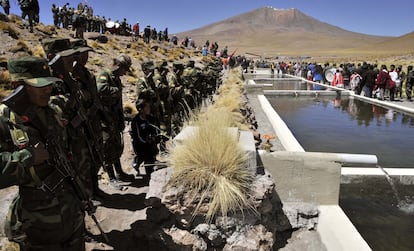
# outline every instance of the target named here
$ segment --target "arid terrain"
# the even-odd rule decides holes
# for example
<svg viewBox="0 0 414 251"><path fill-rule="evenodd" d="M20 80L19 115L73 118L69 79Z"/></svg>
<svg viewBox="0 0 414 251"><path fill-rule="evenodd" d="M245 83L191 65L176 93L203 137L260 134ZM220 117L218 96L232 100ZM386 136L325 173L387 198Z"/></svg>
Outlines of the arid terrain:
<svg viewBox="0 0 414 251"><path fill-rule="evenodd" d="M223 20L192 30L178 34L179 37L189 36L196 41L196 45L203 45L207 39L211 42L217 41L220 46L228 46L230 52L237 48L237 53L254 55L265 58L285 57L296 58L312 57L318 60L332 61L337 60L359 61L364 60L381 60L401 56L407 57L412 61L414 50L414 32L398 37L375 36L352 32L317 20L317 17L310 17L296 9L276 9L264 7L246 13Z"/></svg>
<svg viewBox="0 0 414 251"><path fill-rule="evenodd" d="M275 59L277 57L289 60L300 60L321 62L332 61L360 62L364 61L400 64L405 66L414 63L414 32L400 37L389 37L373 36L351 32L319 21L295 9L283 10L276 10L269 8L261 8L256 10L177 35L181 39L188 35L195 40L197 46L203 45L206 40L212 42L217 41L220 49L227 45L231 54L237 47L237 55L246 55L246 57ZM113 58L122 53L131 55L133 72L122 78L124 84L123 97L125 105L130 105L136 100L135 83L142 74L140 63L144 61L166 59L170 65L173 61L195 59L197 65L201 65L200 51L171 45L165 42L151 42L148 46L141 41L133 42L130 37L105 34L108 39L108 43L101 43L96 40L102 34L86 33L87 42L94 50L90 54L87 66L96 76L102 69L110 66ZM107 178L104 174L101 181L102 188L109 193L116 193L115 199L98 208L97 217L105 231L109 233L109 238L118 240L112 247L116 250L128 250L128 241L138 231L145 231L140 221L145 219L145 209L144 198L148 188L145 181L138 179L124 191L117 191L108 186ZM6 16L0 13L0 39L1 43L0 54L0 98L10 93L9 76L5 68L7 61L18 51L27 51L34 55L45 56L41 44L41 39L52 37L70 37L74 32L64 29L58 29L50 25L46 26L42 24L35 26L34 33L29 33L21 19L15 15ZM4 220L7 208L17 190L18 189L14 187L0 190L0 223ZM125 171L135 174L131 166L133 152L127 131L125 131L125 147L122 162ZM99 243L88 244L88 249L103 250L109 247ZM5 246L5 237L1 228L0 233L0 251ZM99 239L98 230L91 223L89 229ZM122 205L113 201L123 201ZM131 226L132 221L138 223Z"/></svg>

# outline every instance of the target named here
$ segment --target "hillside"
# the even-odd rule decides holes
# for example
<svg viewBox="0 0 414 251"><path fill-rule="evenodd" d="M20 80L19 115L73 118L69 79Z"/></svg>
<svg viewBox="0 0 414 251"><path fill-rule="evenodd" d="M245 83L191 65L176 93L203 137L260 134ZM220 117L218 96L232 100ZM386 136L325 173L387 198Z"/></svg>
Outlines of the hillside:
<svg viewBox="0 0 414 251"><path fill-rule="evenodd" d="M268 57L282 55L335 56L371 55L379 52L377 49L389 44L395 45L391 48L397 48L402 51L414 51L413 44L413 36L401 37L400 38L366 35L345 30L338 27L320 21L303 13L296 9L290 9L284 10L264 7L246 13L207 25L203 27L178 34L181 37L189 36L195 40L197 45L202 45L207 39L212 42L217 41L220 46L228 45L231 48L239 48L239 53L244 53L248 52Z"/></svg>

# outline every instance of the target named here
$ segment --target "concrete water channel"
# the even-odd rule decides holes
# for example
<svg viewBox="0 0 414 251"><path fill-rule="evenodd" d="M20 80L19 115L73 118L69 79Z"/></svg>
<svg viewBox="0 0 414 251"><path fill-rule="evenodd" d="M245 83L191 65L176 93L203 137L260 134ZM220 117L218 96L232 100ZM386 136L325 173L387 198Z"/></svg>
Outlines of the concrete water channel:
<svg viewBox="0 0 414 251"><path fill-rule="evenodd" d="M321 239L328 250L414 250L414 160L414 104L407 102L389 102L366 98L342 89L319 91L306 91L307 82L303 79L286 76L276 78L271 76L267 68L251 74L245 74L246 89L250 98L258 106L266 118L261 120L266 124L261 128L268 131L272 128L277 137L274 152L270 154L265 153L261 155L264 165L274 176L282 201L298 201L318 203L320 214L318 229ZM342 94L338 98L336 90Z"/></svg>

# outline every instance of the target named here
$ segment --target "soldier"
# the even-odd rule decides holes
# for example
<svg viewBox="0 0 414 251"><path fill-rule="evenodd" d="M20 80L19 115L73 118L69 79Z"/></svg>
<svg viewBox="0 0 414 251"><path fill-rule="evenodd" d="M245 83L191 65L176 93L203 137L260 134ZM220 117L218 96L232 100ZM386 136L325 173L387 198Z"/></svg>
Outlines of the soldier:
<svg viewBox="0 0 414 251"><path fill-rule="evenodd" d="M52 4L52 9L51 9L53 16L53 21L55 26L57 27L59 24L59 8L54 4Z"/></svg>
<svg viewBox="0 0 414 251"><path fill-rule="evenodd" d="M57 119L60 115L48 105L52 90L52 85L61 80L50 76L47 59L33 57L23 57L16 59L10 59L7 64L13 83L20 85L14 93L4 99L1 108L0 132L1 142L0 189L13 185L19 185L19 194L12 203L6 225L6 231L9 239L16 242L20 245L20 250L40 250L81 251L86 249L83 236L85 231L84 214L74 176L68 175L71 171L71 163L68 159L70 153L67 147L68 143L65 133L64 125L61 120Z"/></svg>
<svg viewBox="0 0 414 251"><path fill-rule="evenodd" d="M10 12L10 5L9 0L1 0L1 4L3 8L6 15L9 15L10 14L9 10Z"/></svg>
<svg viewBox="0 0 414 251"><path fill-rule="evenodd" d="M86 113L89 126L85 133L91 147L90 152L92 159L92 167L89 174L85 173L85 182L90 184L92 187L92 192L94 197L101 197L105 194L99 189L98 180L98 172L104 161L103 144L103 131L101 121L105 121L108 115L104 112L102 103L98 95L95 76L85 67L88 60L88 52L93 50L91 47L87 46L86 40L82 39L71 40L71 47L77 51L75 58L73 73L73 77L80 83L80 87L84 95L84 107L88 113ZM86 172L89 170L83 170Z"/></svg>
<svg viewBox="0 0 414 251"><path fill-rule="evenodd" d="M104 168L107 172L110 179L110 183L116 188L120 187L114 172L114 166L120 180L130 180L131 176L125 173L122 169L120 160L123 150L123 131L125 127L122 100L122 85L120 77L129 71L131 64L131 60L129 56L122 54L119 57L114 59L113 62L112 69L103 71L99 76L97 80L98 92L105 112L110 120L102 122L103 130L104 154Z"/></svg>
<svg viewBox="0 0 414 251"><path fill-rule="evenodd" d="M24 20L26 17L27 16L28 16L29 28L30 32L33 33L33 23L35 20L36 11L35 13L35 7L32 0L18 0L19 5L22 12L21 18Z"/></svg>
<svg viewBox="0 0 414 251"><path fill-rule="evenodd" d="M85 16L77 10L75 10L73 15L72 22L72 30L76 31L74 37L77 38L83 39L87 21Z"/></svg>
<svg viewBox="0 0 414 251"><path fill-rule="evenodd" d="M144 42L148 44L150 40L151 36L151 29L150 25L147 25L144 29Z"/></svg>
<svg viewBox="0 0 414 251"><path fill-rule="evenodd" d="M179 132L183 124L184 114L185 109L184 96L184 88L181 83L181 77L184 67L181 62L173 62L173 70L168 72L167 79L170 91L170 95L172 99L171 109L172 109L171 127L171 131L175 133Z"/></svg>
<svg viewBox="0 0 414 251"><path fill-rule="evenodd" d="M52 98L52 102L60 107L63 112L65 118L68 122L68 135L71 139L71 145L74 158L79 167L77 171L81 181L83 181L89 198L93 196L93 191L97 191L97 173L96 169L99 169L103 161L103 155L101 150L102 142L102 138L100 126L100 120L96 118L98 110L94 107L100 103L97 94L95 78L87 70L84 66L87 60L87 52L93 50L86 46L86 41L78 39L72 45L69 39L61 38L54 38L41 41L47 56L51 63L54 75L64 79L64 84L54 86L54 96ZM61 95L67 96L67 102L61 102ZM95 126L98 122L99 126Z"/></svg>
<svg viewBox="0 0 414 251"><path fill-rule="evenodd" d="M197 70L195 68L195 61L193 60L189 60L184 70L182 75L182 79L183 85L185 89L185 99L188 105L191 109L195 108L199 102L200 97L200 93L197 89L197 83L199 79L199 74Z"/></svg>
<svg viewBox="0 0 414 251"><path fill-rule="evenodd" d="M154 71L155 69L153 61L148 61L141 64L142 71L144 72L144 77L140 78L136 84L137 88L136 91L137 95L137 99L143 99L151 105L151 109L153 116L152 120L150 122L155 125L159 127L161 119L160 104L160 100L154 80Z"/></svg>

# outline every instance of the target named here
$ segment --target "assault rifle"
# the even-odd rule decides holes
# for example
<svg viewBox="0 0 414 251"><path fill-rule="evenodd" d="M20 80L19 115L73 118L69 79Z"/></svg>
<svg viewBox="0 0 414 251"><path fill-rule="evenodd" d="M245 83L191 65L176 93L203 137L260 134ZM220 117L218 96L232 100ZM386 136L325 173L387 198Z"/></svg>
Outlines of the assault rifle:
<svg viewBox="0 0 414 251"><path fill-rule="evenodd" d="M75 191L76 195L83 205L83 208L91 217L97 226L105 240L105 241L110 242L96 218L94 214L95 208L86 193L82 183L79 179L65 151L62 146L58 141L59 137L56 135L48 134L45 136L46 140L46 148L50 156L52 156L51 162L57 169L44 179L40 188L45 191L52 193L66 180L70 180L69 181ZM28 95L24 86L23 85L17 88L13 93L2 101L5 105L22 117L24 116L43 132L47 132L49 131L38 119L35 115L35 108L28 101Z"/></svg>

